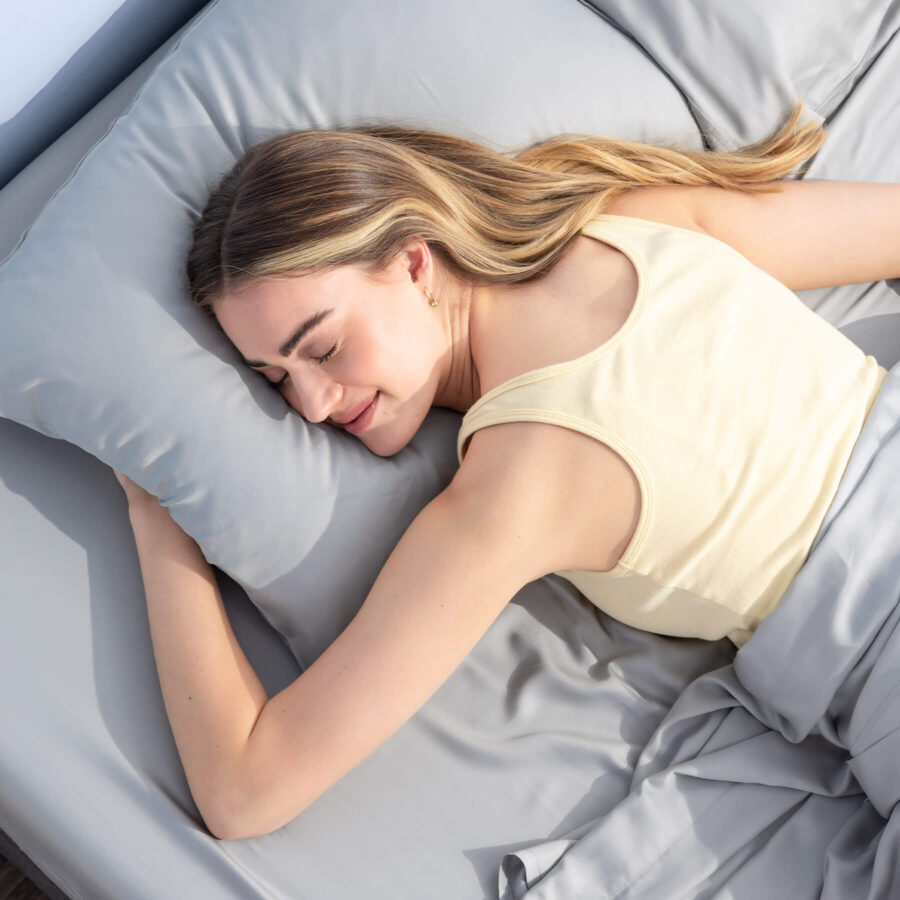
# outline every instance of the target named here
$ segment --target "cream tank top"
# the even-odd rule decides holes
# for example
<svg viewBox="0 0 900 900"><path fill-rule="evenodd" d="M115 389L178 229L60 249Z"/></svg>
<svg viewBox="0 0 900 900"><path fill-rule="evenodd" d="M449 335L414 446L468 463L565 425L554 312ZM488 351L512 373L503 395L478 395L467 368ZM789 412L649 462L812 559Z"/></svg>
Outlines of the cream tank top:
<svg viewBox="0 0 900 900"><path fill-rule="evenodd" d="M461 464L469 435L484 426L513 421L547 422L573 429L605 442L631 466L641 489L641 509L636 530L618 564L609 571L565 570L557 571L600 609L631 626L667 635L730 640L740 647L778 602L805 561L887 371L807 306L788 288L719 239L687 229L624 216L600 214L581 230L623 252L635 267L639 283L635 303L625 323L611 339L581 357L521 374L485 393L465 413L456 443Z"/></svg>

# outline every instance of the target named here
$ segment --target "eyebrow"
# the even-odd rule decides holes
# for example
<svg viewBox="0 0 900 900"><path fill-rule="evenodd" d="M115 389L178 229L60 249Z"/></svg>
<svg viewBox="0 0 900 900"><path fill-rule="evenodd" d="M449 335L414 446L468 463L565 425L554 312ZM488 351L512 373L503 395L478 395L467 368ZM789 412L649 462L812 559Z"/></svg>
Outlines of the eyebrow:
<svg viewBox="0 0 900 900"><path fill-rule="evenodd" d="M330 308L318 312L301 324L279 348L278 352L280 356L287 357L305 336L333 313L334 309ZM266 367L272 364L264 362L243 360L250 368Z"/></svg>

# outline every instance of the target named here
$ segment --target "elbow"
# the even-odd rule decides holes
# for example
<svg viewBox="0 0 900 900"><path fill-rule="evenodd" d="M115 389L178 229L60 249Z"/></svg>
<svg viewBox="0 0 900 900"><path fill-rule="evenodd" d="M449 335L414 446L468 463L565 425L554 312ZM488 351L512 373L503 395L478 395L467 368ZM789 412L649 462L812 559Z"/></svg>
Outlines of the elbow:
<svg viewBox="0 0 900 900"><path fill-rule="evenodd" d="M241 826L240 806L235 801L233 792L220 788L202 797L195 795L194 799L202 820L210 834L218 840L226 841L239 840L249 836Z"/></svg>
<svg viewBox="0 0 900 900"><path fill-rule="evenodd" d="M263 836L277 829L249 831L242 829L227 829L218 829L214 832L210 828L210 832L215 839L221 841L232 841L241 840Z"/></svg>
<svg viewBox="0 0 900 900"><path fill-rule="evenodd" d="M224 841L240 840L245 837L240 828L235 827L234 818L219 811L212 812L208 807L200 810L202 819L209 833L217 840Z"/></svg>
<svg viewBox="0 0 900 900"><path fill-rule="evenodd" d="M238 819L231 817L203 815L203 819L207 829L214 838L220 841L233 841L262 836L269 833L275 829L256 829L247 827Z"/></svg>
<svg viewBox="0 0 900 900"><path fill-rule="evenodd" d="M212 825L204 819L208 831L213 838L220 841L229 841L242 839L242 836L233 833L226 829L221 829Z"/></svg>
<svg viewBox="0 0 900 900"><path fill-rule="evenodd" d="M296 817L310 803L309 799L299 808L290 802L293 798L285 788L282 780L266 778L254 777L254 770L247 767L249 761L245 758L242 765L233 768L229 777L220 780L215 790L210 790L200 798L195 798L207 829L217 839L231 841L263 836L279 829Z"/></svg>
<svg viewBox="0 0 900 900"><path fill-rule="evenodd" d="M246 828L227 820L214 820L204 817L207 829L214 838L221 841L234 841L263 836L277 830L277 828Z"/></svg>
<svg viewBox="0 0 900 900"><path fill-rule="evenodd" d="M219 802L200 811L207 829L214 838L221 841L233 841L263 836L277 830L283 823L276 823L270 819L260 818L259 814L248 808L247 804L236 802L223 802L221 793Z"/></svg>
<svg viewBox="0 0 900 900"><path fill-rule="evenodd" d="M223 841L233 841L265 836L282 828L288 822L279 820L275 821L271 820L265 824L259 821L254 824L248 824L248 820L222 819L212 820L204 817L207 828L215 839Z"/></svg>
<svg viewBox="0 0 900 900"><path fill-rule="evenodd" d="M204 821L208 830L213 837L220 841L231 841L242 840L253 837L257 837L269 832L263 831L255 831L243 827L232 819L218 818L204 816Z"/></svg>

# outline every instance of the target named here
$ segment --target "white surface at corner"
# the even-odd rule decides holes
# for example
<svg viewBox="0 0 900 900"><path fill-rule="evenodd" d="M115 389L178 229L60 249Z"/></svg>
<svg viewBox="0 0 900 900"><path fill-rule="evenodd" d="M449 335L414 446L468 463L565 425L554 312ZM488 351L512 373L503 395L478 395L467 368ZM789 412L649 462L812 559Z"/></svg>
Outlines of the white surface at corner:
<svg viewBox="0 0 900 900"><path fill-rule="evenodd" d="M3 0L0 27L0 100L0 124L8 121L20 111L115 12L126 0L78 0L77 4L69 0Z"/></svg>

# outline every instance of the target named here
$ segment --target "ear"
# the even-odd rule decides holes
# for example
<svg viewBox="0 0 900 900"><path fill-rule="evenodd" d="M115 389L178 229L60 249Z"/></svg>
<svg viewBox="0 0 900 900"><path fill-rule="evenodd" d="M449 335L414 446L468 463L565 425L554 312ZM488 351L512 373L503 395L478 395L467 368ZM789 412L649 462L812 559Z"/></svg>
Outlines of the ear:
<svg viewBox="0 0 900 900"><path fill-rule="evenodd" d="M413 283L428 283L434 278L434 261L433 256L426 242L420 238L408 243L394 255L390 262L384 266L376 269L370 266L362 267L365 274L372 280L385 283L405 282L410 279Z"/></svg>
<svg viewBox="0 0 900 900"><path fill-rule="evenodd" d="M434 264L431 252L426 242L422 238L408 244L398 255L397 260L404 277L411 279L413 283L422 283L427 284L432 280Z"/></svg>

